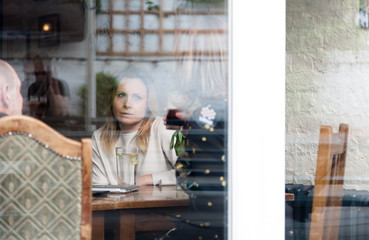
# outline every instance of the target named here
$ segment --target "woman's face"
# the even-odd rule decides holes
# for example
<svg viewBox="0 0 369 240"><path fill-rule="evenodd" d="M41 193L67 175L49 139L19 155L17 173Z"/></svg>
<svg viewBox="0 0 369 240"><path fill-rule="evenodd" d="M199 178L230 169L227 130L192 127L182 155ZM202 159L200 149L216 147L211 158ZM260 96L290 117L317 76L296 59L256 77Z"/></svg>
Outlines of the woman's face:
<svg viewBox="0 0 369 240"><path fill-rule="evenodd" d="M117 88L113 103L113 112L114 116L120 124L121 130L131 132L139 129L141 123L145 116L147 109L147 89L144 83L140 79L132 78L122 79Z"/></svg>

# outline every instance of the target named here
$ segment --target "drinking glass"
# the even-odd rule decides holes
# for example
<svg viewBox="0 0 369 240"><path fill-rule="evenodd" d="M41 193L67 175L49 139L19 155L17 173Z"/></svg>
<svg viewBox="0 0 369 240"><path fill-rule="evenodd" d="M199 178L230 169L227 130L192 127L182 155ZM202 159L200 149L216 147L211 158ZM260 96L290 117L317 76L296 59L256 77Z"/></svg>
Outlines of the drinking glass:
<svg viewBox="0 0 369 240"><path fill-rule="evenodd" d="M135 184L135 167L137 164L138 152L138 148L132 148L116 147L115 149L116 157L117 175L118 181L118 185Z"/></svg>

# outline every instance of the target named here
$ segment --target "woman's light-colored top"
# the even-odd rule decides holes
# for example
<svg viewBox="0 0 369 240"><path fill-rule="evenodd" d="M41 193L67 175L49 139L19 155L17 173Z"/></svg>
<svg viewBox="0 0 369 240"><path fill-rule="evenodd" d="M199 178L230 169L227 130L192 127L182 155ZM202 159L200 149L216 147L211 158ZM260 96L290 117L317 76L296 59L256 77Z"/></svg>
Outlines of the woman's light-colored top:
<svg viewBox="0 0 369 240"><path fill-rule="evenodd" d="M148 148L145 156L141 151L138 155L138 162L136 166L136 178L151 173L154 185L167 185L176 184L176 180L174 167L177 157L174 150L169 150L170 141L174 131L170 130L167 130L162 119L157 117L152 124ZM100 141L101 128L94 132L92 137L93 159L93 184L105 185L110 184L116 185L117 181L116 158L115 153L106 151L104 150ZM138 131L130 133L120 133L117 143L115 147L129 147L136 146L135 136ZM130 183L133 184L133 179Z"/></svg>

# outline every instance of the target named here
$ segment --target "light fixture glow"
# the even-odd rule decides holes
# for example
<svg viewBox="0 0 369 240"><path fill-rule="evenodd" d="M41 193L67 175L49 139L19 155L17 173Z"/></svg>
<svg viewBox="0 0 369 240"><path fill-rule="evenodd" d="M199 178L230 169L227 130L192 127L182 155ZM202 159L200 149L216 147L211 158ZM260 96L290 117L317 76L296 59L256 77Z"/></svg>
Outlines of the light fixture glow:
<svg viewBox="0 0 369 240"><path fill-rule="evenodd" d="M44 32L47 32L51 30L51 24L49 23L44 23L43 27L42 28Z"/></svg>

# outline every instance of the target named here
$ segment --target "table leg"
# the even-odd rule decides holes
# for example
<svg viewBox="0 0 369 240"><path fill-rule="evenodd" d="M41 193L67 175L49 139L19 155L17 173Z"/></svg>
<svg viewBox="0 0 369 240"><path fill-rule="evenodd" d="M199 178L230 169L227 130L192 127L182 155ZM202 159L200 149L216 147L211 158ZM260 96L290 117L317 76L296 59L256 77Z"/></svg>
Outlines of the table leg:
<svg viewBox="0 0 369 240"><path fill-rule="evenodd" d="M135 214L128 211L121 210L120 213L120 240L135 240L136 229L135 226Z"/></svg>
<svg viewBox="0 0 369 240"><path fill-rule="evenodd" d="M92 239L100 240L104 240L104 211L93 211L92 222Z"/></svg>

